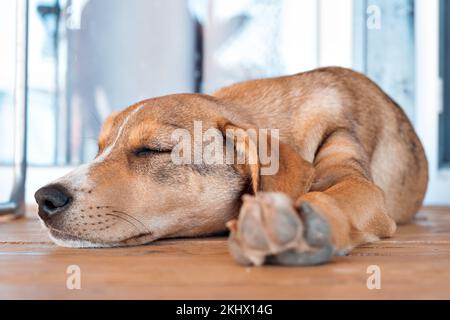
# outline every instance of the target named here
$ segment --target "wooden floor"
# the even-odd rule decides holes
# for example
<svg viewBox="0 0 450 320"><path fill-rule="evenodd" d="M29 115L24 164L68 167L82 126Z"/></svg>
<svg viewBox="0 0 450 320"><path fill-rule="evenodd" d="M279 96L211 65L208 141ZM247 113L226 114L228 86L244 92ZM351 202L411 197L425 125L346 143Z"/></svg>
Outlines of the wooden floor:
<svg viewBox="0 0 450 320"><path fill-rule="evenodd" d="M430 208L422 210L413 224L400 227L395 237L356 249L348 257L335 257L330 264L317 267L271 267L247 268L236 265L227 254L226 238L215 238L184 240L168 240L141 247L108 249L70 249L58 247L51 243L35 217L0 224L0 299L77 299L81 298L132 299L346 299L351 299L450 298L450 208ZM69 265L78 265L81 269L81 290L67 290L66 285L66 270ZM366 284L368 276L366 270L369 265L378 265L381 269L381 290L368 290Z"/></svg>

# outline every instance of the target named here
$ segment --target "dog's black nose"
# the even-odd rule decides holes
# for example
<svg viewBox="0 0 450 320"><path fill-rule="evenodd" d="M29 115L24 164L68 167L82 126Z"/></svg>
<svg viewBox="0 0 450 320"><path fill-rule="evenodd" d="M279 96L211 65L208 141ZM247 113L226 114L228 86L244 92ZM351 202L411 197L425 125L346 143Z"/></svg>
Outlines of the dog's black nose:
<svg viewBox="0 0 450 320"><path fill-rule="evenodd" d="M65 189L60 186L56 185L48 186L39 189L35 194L35 199L39 206L39 210L38 214L44 221L48 220L51 216L62 212L67 209L70 205L71 201L71 197Z"/></svg>

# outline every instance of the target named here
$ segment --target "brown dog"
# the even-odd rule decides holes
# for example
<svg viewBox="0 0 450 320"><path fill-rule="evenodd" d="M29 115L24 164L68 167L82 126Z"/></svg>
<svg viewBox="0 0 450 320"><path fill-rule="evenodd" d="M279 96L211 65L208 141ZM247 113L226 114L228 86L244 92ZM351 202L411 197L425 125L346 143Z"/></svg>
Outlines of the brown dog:
<svg viewBox="0 0 450 320"><path fill-rule="evenodd" d="M94 161L57 180L36 193L40 216L57 244L76 247L99 247L144 244L160 238L201 236L224 231L227 221L230 231L230 250L237 262L258 264L269 263L302 265L324 263L334 254L343 254L358 245L393 235L397 224L409 221L421 206L427 186L427 161L421 144L405 114L378 86L361 74L343 68L324 68L291 76L245 82L225 88L211 96L196 94L181 94L146 100L108 118L104 124L99 139L99 152ZM275 175L261 175L261 162L221 164L175 164L171 155L175 146L173 131L181 128L193 133L195 120L201 122L203 130L214 127L229 141L228 130L267 128L279 130L279 142L278 151L279 165ZM248 147L258 141L241 130L241 139L232 138L236 155L244 153L246 159L252 158Z"/></svg>

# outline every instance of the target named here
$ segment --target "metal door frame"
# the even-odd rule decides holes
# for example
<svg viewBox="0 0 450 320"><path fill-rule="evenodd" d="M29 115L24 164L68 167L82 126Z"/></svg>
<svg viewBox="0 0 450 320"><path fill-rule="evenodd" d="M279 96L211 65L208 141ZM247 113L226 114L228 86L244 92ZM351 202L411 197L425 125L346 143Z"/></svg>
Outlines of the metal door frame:
<svg viewBox="0 0 450 320"><path fill-rule="evenodd" d="M27 149L27 79L28 63L27 59L28 55L28 18L29 0L17 0L16 7L16 50L15 73L14 106L15 111L14 154L14 177L13 186L9 201L0 204L0 215L10 215L18 217L25 214L25 187L27 163L26 153Z"/></svg>

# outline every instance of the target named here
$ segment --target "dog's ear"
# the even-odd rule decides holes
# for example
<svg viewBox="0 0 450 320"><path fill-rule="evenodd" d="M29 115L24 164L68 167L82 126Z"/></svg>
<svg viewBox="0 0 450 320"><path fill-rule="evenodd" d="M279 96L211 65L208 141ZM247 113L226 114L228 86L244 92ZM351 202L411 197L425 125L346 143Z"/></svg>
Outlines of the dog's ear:
<svg viewBox="0 0 450 320"><path fill-rule="evenodd" d="M120 112L112 112L105 120L102 125L98 139L99 150L103 150L105 142L110 134L114 125L114 121L117 116Z"/></svg>
<svg viewBox="0 0 450 320"><path fill-rule="evenodd" d="M308 191L314 179L314 170L312 164L303 159L298 152L289 145L280 141L273 131L251 129L244 129L229 122L225 122L219 127L226 139L227 157L227 161L229 152L233 147L234 160L233 165L237 168L240 173L249 178L253 194L259 191L274 192L283 192L287 194L295 200L301 195Z"/></svg>

